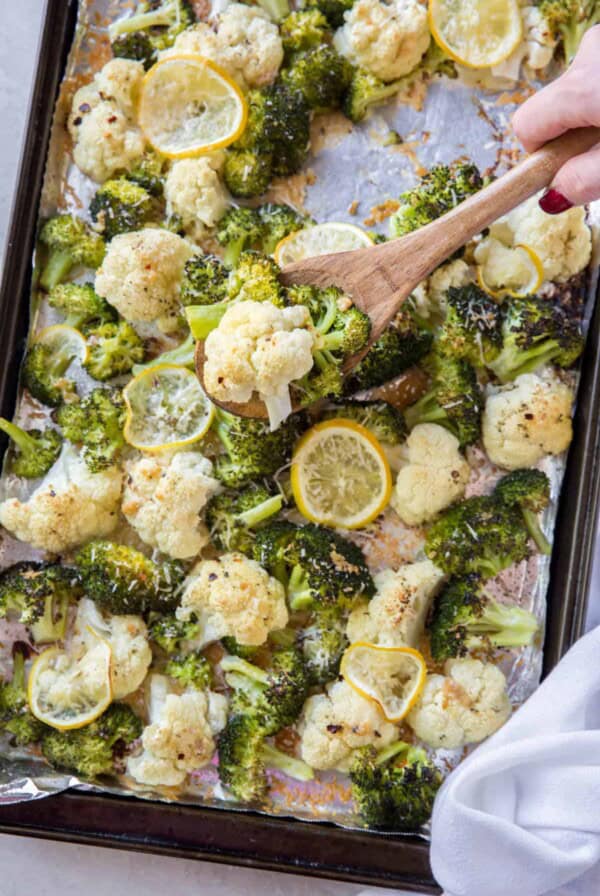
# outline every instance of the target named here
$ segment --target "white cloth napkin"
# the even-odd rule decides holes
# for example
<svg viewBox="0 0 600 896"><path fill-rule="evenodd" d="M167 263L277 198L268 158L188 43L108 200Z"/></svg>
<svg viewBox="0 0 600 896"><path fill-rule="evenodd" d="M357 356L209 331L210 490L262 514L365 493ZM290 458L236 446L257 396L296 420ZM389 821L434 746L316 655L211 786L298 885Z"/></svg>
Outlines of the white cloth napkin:
<svg viewBox="0 0 600 896"><path fill-rule="evenodd" d="M483 744L450 775L437 796L432 819L431 863L436 879L450 896L541 896L577 878L600 861L600 626L577 643L533 695L498 733Z"/></svg>

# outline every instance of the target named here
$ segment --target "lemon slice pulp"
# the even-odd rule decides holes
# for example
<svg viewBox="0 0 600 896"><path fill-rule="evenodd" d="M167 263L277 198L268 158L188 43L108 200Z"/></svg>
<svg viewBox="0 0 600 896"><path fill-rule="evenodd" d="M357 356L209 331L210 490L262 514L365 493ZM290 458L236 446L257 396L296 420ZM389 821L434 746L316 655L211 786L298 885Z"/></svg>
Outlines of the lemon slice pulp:
<svg viewBox="0 0 600 896"><path fill-rule="evenodd" d="M38 656L31 669L28 685L28 698L30 709L34 716L44 723L59 730L69 730L83 727L91 723L107 709L112 699L110 671L111 657L111 647L107 641L92 632L77 652L72 654L58 647L51 647Z"/></svg>
<svg viewBox="0 0 600 896"><path fill-rule="evenodd" d="M247 122L247 104L240 89L225 71L208 59L194 55L175 55L161 60L148 71L143 81L139 110L139 124L149 143L159 152L171 159L179 159L209 153L228 146L241 136Z"/></svg>
<svg viewBox="0 0 600 896"><path fill-rule="evenodd" d="M158 452L191 444L201 439L211 426L215 412L214 407L204 392L195 374L187 368L176 365L160 364L144 370L130 381L123 392L127 410L124 434L126 441L134 447L149 452Z"/></svg>
<svg viewBox="0 0 600 896"><path fill-rule="evenodd" d="M35 343L42 343L54 354L61 355L66 358L70 358L69 364L76 360L83 364L88 360L89 350L85 337L75 328L65 324L56 324L44 328L35 338Z"/></svg>
<svg viewBox="0 0 600 896"><path fill-rule="evenodd" d="M404 718L417 701L425 682L427 672L424 658L419 651L409 647L384 647L364 642L355 642L344 652L340 669L341 675L356 692L379 705L387 720L393 722L399 722Z"/></svg>
<svg viewBox="0 0 600 896"><path fill-rule="evenodd" d="M444 52L458 63L470 68L481 69L498 65L510 56L522 40L523 26L518 0L429 0L429 17L430 29L436 42Z"/></svg>
<svg viewBox="0 0 600 896"><path fill-rule="evenodd" d="M544 270L542 261L537 254L529 245L519 244L514 247L505 249L506 254L512 256L510 265L505 266L511 272L511 282L499 288L490 286L487 281L486 264L479 265L477 269L477 277L479 286L497 299L502 299L507 296L515 298L522 298L536 293L544 281Z"/></svg>
<svg viewBox="0 0 600 896"><path fill-rule="evenodd" d="M332 254L371 246L373 242L369 234L354 225L340 222L327 222L302 229L293 233L282 239L276 247L274 253L274 259L281 267L306 258L326 254Z"/></svg>
<svg viewBox="0 0 600 896"><path fill-rule="evenodd" d="M350 529L365 527L380 514L389 502L392 486L391 472L383 448L370 431L353 421L342 419L332 419L315 425L301 439L292 458L291 479L292 491L299 510L307 519L320 524Z"/></svg>

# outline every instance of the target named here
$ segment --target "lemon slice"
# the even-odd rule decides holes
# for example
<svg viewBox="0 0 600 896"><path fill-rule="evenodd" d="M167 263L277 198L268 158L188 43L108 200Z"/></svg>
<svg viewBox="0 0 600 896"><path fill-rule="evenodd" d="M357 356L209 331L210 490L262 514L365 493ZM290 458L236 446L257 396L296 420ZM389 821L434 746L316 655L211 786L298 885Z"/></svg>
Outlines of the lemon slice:
<svg viewBox="0 0 600 896"><path fill-rule="evenodd" d="M417 700L424 685L427 673L425 659L419 651L409 647L383 647L364 642L355 642L344 652L340 668L341 675L356 692L379 705L388 721L399 722L405 717Z"/></svg>
<svg viewBox="0 0 600 896"><path fill-rule="evenodd" d="M510 56L522 40L523 26L518 0L429 0L429 24L434 40L445 53L457 62L467 67L477 69L493 67L501 63Z"/></svg>
<svg viewBox="0 0 600 896"><path fill-rule="evenodd" d="M387 505L391 495L392 479L389 465L382 447L370 431L353 421L342 419L333 419L314 425L301 439L294 453L291 470L291 486L298 509L310 521L325 525L349 529L357 529L366 526L380 514Z"/></svg>
<svg viewBox="0 0 600 896"><path fill-rule="evenodd" d="M370 235L355 225L337 222L328 222L299 230L282 239L276 247L274 253L274 258L277 264L282 267L288 264L319 255L330 254L373 246L373 241Z"/></svg>
<svg viewBox="0 0 600 896"><path fill-rule="evenodd" d="M70 358L70 363L77 360L83 365L89 358L89 348L85 338L76 328L63 324L57 324L44 328L35 338L35 342L43 344L54 354Z"/></svg>
<svg viewBox="0 0 600 896"><path fill-rule="evenodd" d="M91 723L107 709L112 699L110 668L111 662L111 648L107 641L91 631L84 645L85 651L71 654L58 647L51 647L38 656L31 669L28 685L28 701L32 714L44 723L59 730L67 730L80 728Z"/></svg>
<svg viewBox="0 0 600 896"><path fill-rule="evenodd" d="M544 280L544 270L542 261L532 248L524 244L519 244L512 248L506 248L505 253L512 255L510 265L502 265L506 270L510 270L511 282L502 288L492 287L486 282L486 264L479 265L477 269L477 278L479 286L496 299L502 299L508 296L515 298L520 298L537 293Z"/></svg>
<svg viewBox="0 0 600 896"><path fill-rule="evenodd" d="M182 366L165 364L159 364L142 371L129 382L123 392L127 409L124 436L127 442L139 450L155 452L182 447L200 440L211 426L215 411L194 373Z"/></svg>
<svg viewBox="0 0 600 896"><path fill-rule="evenodd" d="M244 130L247 119L247 104L240 89L225 71L202 56L190 55L177 55L163 59L148 71L143 82L139 110L139 123L144 135L153 148L170 159L193 157L212 152L227 146L239 138Z"/></svg>

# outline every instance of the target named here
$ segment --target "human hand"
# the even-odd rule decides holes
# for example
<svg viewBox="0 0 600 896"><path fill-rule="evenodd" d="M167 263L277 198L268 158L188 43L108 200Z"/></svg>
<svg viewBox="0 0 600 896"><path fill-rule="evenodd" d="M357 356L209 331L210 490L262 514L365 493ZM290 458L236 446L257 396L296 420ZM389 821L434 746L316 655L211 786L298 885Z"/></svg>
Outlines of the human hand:
<svg viewBox="0 0 600 896"><path fill-rule="evenodd" d="M532 152L543 144L572 129L587 126L600 126L600 24L586 33L573 63L562 76L526 101L516 113L513 119L514 130L528 152ZM592 149L568 161L556 175L550 188L539 202L543 210L551 214L561 213L574 205L580 205L600 198L600 143Z"/></svg>

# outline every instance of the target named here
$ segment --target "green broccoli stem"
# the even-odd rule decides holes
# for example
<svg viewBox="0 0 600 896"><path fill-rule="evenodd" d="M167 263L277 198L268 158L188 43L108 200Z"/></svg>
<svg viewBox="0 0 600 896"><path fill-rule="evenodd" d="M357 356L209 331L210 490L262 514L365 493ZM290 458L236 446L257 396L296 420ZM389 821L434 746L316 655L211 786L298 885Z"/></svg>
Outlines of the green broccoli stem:
<svg viewBox="0 0 600 896"><path fill-rule="evenodd" d="M228 242L223 254L223 260L225 265L230 269L234 269L237 265L240 255L244 249L247 237L244 235L237 240Z"/></svg>
<svg viewBox="0 0 600 896"><path fill-rule="evenodd" d="M210 332L217 328L226 311L232 305L231 301L227 301L206 305L194 305L185 307L185 313L191 332L196 340L204 340L208 336Z"/></svg>
<svg viewBox="0 0 600 896"><path fill-rule="evenodd" d="M522 508L523 517L528 530L538 549L544 555L549 556L552 552L552 547L542 530L538 515L534 512L526 508Z"/></svg>
<svg viewBox="0 0 600 896"><path fill-rule="evenodd" d="M587 30L600 22L600 8L594 8L590 10L591 16L587 17L583 20L575 20L568 24L560 27L560 31L562 39L565 60L568 65L572 62L578 50L582 40Z"/></svg>
<svg viewBox="0 0 600 896"><path fill-rule="evenodd" d="M434 390L425 395L418 401L405 411L405 418L408 426L412 430L417 424L426 423L442 422L447 420L447 413L439 404L436 399Z"/></svg>
<svg viewBox="0 0 600 896"><path fill-rule="evenodd" d="M36 454L39 449L39 444L37 439L33 437L10 421L0 417L0 431L3 431L18 448L22 455L31 457Z"/></svg>
<svg viewBox="0 0 600 896"><path fill-rule="evenodd" d="M13 653L13 666L11 683L13 690L22 692L25 698L26 683L25 668L25 656L22 650L16 648Z"/></svg>
<svg viewBox="0 0 600 896"><path fill-rule="evenodd" d="M520 350L517 357L519 362L517 367L512 366L510 356L507 365L502 351L490 366L497 374L501 380L514 379L521 375L533 372L542 366L551 363L556 354L561 348L556 340L547 340L542 344L522 352Z"/></svg>
<svg viewBox="0 0 600 896"><path fill-rule="evenodd" d="M229 681L229 677L234 675L246 678L252 683L262 688L267 686L268 680L267 673L263 670L238 656L226 656L221 661L221 669L226 675L227 680Z"/></svg>
<svg viewBox="0 0 600 896"><path fill-rule="evenodd" d="M403 741L397 741L378 751L375 761L375 765L382 765L386 763L391 759L402 754L406 754L411 749L411 745Z"/></svg>
<svg viewBox="0 0 600 896"><path fill-rule="evenodd" d="M496 647L523 647L531 644L538 629L538 623L534 616L522 608L500 604L496 601L490 600L486 605L481 615L476 617L467 623L467 632L466 645L468 649L475 649L490 643Z"/></svg>
<svg viewBox="0 0 600 896"><path fill-rule="evenodd" d="M321 352L335 352L340 351L343 347L345 335L342 331L330 331L325 333L320 333L317 337L315 343L315 350Z"/></svg>
<svg viewBox="0 0 600 896"><path fill-rule="evenodd" d="M270 498L250 509L242 513L237 517L242 524L251 529L255 527L265 520L277 513L281 510L283 503L283 496L280 494Z"/></svg>
<svg viewBox="0 0 600 896"><path fill-rule="evenodd" d="M66 633L69 599L66 594L58 598L53 595L46 597L43 615L31 625L31 631L33 639L36 644L41 643L48 643L58 641L64 638Z"/></svg>
<svg viewBox="0 0 600 896"><path fill-rule="evenodd" d="M307 782L314 779L314 771L308 764L301 760L291 756L278 750L269 744L263 743L260 749L260 757L267 768L274 768L280 770L289 777L302 782Z"/></svg>
<svg viewBox="0 0 600 896"><path fill-rule="evenodd" d="M132 373L134 376L150 368L159 364L172 364L185 367L194 367L195 340L191 332L182 344L171 350L164 352L159 356L143 364L137 364L132 367Z"/></svg>
<svg viewBox="0 0 600 896"><path fill-rule="evenodd" d="M305 573L301 566L297 565L292 569L287 585L287 591L289 606L294 610L303 610L312 607L314 600L308 586L308 581Z"/></svg>
<svg viewBox="0 0 600 896"><path fill-rule="evenodd" d="M57 286L67 277L73 266L73 258L70 252L66 251L57 251L55 250L50 252L39 281L42 288L49 292Z"/></svg>
<svg viewBox="0 0 600 896"><path fill-rule="evenodd" d="M144 31L153 27L179 25L179 7L177 3L174 5L168 1L156 10L139 14L112 24L109 29L109 33L111 40L119 36L132 33L138 31Z"/></svg>

